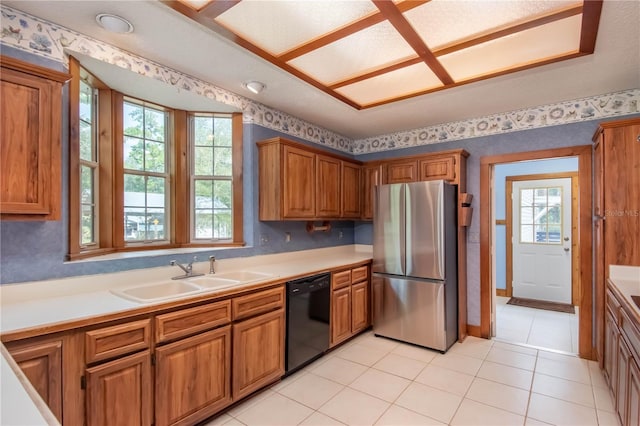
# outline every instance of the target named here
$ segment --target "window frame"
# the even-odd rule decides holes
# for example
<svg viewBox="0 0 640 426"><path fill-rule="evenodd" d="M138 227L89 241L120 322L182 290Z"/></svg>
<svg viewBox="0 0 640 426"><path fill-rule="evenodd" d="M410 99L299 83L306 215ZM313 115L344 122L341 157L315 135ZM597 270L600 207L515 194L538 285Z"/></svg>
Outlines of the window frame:
<svg viewBox="0 0 640 426"><path fill-rule="evenodd" d="M69 84L69 221L69 241L68 260L76 260L115 252L146 251L171 248L206 247L216 248L244 246L243 235L243 130L242 113L223 113L212 111L188 111L170 108L150 101L128 96L113 90L82 67L78 59L69 56L69 68L72 78ZM125 241L124 228L124 208L123 105L124 100L145 104L151 107L167 111L170 115L166 125L168 135L164 153L168 158L166 166L167 184L166 215L170 230L165 240L146 243ZM191 205L193 158L190 149L189 116L199 114L223 115L232 117L232 177L233 205L232 209L233 237L229 240L193 240L191 233L192 224ZM95 192L98 242L91 246L81 246L80 241L81 205L80 192L79 99L81 78L98 90L96 130L98 166L98 186Z"/></svg>

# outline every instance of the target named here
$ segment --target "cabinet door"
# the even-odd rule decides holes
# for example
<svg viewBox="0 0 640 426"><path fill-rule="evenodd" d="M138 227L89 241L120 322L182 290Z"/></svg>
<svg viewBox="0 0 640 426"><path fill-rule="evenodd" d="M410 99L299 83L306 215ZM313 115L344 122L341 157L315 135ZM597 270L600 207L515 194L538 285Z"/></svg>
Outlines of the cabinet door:
<svg viewBox="0 0 640 426"><path fill-rule="evenodd" d="M284 162L283 173L283 218L314 218L316 209L315 200L315 154L294 147L284 146L283 149Z"/></svg>
<svg viewBox="0 0 640 426"><path fill-rule="evenodd" d="M616 393L616 387L615 385L617 377L617 350L619 334L615 319L609 309L607 309L605 319L604 353L604 369L605 377L607 380L614 393L614 398Z"/></svg>
<svg viewBox="0 0 640 426"><path fill-rule="evenodd" d="M333 291L331 297L331 320L330 324L331 334L331 347L350 337L351 333L351 287L347 286L338 290Z"/></svg>
<svg viewBox="0 0 640 426"><path fill-rule="evenodd" d="M362 188L362 211L361 220L372 220L374 211L374 191L376 186L382 183L382 165L377 165L375 166L365 166L362 171L362 179L363 183Z"/></svg>
<svg viewBox="0 0 640 426"><path fill-rule="evenodd" d="M369 312L368 281L367 281L352 285L351 290L351 315L352 319L351 332L354 334L366 328L369 324L368 317L369 319Z"/></svg>
<svg viewBox="0 0 640 426"><path fill-rule="evenodd" d="M596 349L598 353L598 358L602 361L604 352L604 312L606 273L605 269L604 236L604 211L603 188L604 178L603 161L602 136L595 145L593 152L593 182L594 224L593 233L594 255L595 297L595 310L596 314L594 318L596 338ZM610 383L615 393L615 388L612 381ZM611 380L615 379L614 375Z"/></svg>
<svg viewBox="0 0 640 426"><path fill-rule="evenodd" d="M156 349L156 378L155 389L156 425L191 424L208 417L231 403L230 381L231 363L231 326L226 326L172 343Z"/></svg>
<svg viewBox="0 0 640 426"><path fill-rule="evenodd" d="M341 161L334 158L318 155L316 165L316 217L321 218L336 218L340 216L341 188Z"/></svg>
<svg viewBox="0 0 640 426"><path fill-rule="evenodd" d="M34 388L46 403L58 420L62 422L62 340L52 341L32 344L22 347L13 347L9 345L9 351L14 359Z"/></svg>
<svg viewBox="0 0 640 426"><path fill-rule="evenodd" d="M341 217L346 218L359 218L361 214L361 193L360 184L361 170L359 165L349 163L342 161L342 176L341 181L342 185L341 194Z"/></svg>
<svg viewBox="0 0 640 426"><path fill-rule="evenodd" d="M630 350L622 337L618 338L617 363L617 379L615 396L616 394L616 409L625 426L627 423L625 422L629 396L629 364L632 362Z"/></svg>
<svg viewBox="0 0 640 426"><path fill-rule="evenodd" d="M626 424L631 425L640 425L640 370L637 363L632 360L629 366L629 387L627 407L627 420Z"/></svg>
<svg viewBox="0 0 640 426"><path fill-rule="evenodd" d="M440 179L450 181L455 181L456 176L455 173L455 157L448 157L446 158L432 159L420 160L419 167L420 171L419 180L423 181L430 180L438 180Z"/></svg>
<svg viewBox="0 0 640 426"><path fill-rule="evenodd" d="M234 402L278 379L284 374L285 340L285 318L284 309L279 310L237 323L233 325L233 355L234 353L232 388Z"/></svg>
<svg viewBox="0 0 640 426"><path fill-rule="evenodd" d="M86 420L88 426L129 425L151 425L153 421L152 410L152 386L150 353L149 350L112 361L86 370Z"/></svg>
<svg viewBox="0 0 640 426"><path fill-rule="evenodd" d="M0 88L0 108L3 112L0 116L0 209L0 213L42 215L48 219L55 220L59 209L52 203L60 200L58 179L61 165L59 161L60 155L59 134L52 133L60 129L59 122L53 124L54 109L52 104L55 86L49 80L2 68ZM55 108L59 115L60 105L56 103Z"/></svg>
<svg viewBox="0 0 640 426"><path fill-rule="evenodd" d="M411 161L406 161L394 162L387 164L387 181L386 183L390 184L395 183L414 182L418 180L418 167L416 159Z"/></svg>

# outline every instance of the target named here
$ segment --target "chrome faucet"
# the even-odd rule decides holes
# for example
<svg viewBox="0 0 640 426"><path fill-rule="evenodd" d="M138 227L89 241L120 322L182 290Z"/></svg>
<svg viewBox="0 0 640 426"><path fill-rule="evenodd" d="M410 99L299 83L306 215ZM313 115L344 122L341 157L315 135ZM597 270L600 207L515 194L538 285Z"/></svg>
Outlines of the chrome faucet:
<svg viewBox="0 0 640 426"><path fill-rule="evenodd" d="M215 274L215 260L216 260L215 256L212 255L210 256L209 257L210 270L209 273L211 274Z"/></svg>
<svg viewBox="0 0 640 426"><path fill-rule="evenodd" d="M194 256L193 261L188 264L185 266L173 260L170 263L170 265L175 266L177 266L182 269L185 273L184 275L181 275L177 276L171 278L174 280L181 279L198 276L205 275L201 273L193 273L193 262L197 260L197 256Z"/></svg>

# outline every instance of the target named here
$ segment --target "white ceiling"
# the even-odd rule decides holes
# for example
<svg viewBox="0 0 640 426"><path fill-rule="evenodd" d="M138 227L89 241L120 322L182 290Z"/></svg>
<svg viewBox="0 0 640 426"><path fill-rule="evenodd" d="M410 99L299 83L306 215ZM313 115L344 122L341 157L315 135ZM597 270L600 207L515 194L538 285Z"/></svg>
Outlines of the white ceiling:
<svg viewBox="0 0 640 426"><path fill-rule="evenodd" d="M358 139L525 108L640 87L640 2L633 0L604 0L595 54L556 63L360 111L352 108L193 22L158 1L24 1L2 0L4 4L111 44L285 112L354 139ZM122 35L108 33L94 22L97 13L113 13L124 17L133 23L135 30L132 34ZM259 80L268 86L260 95L253 95L241 86L247 80Z"/></svg>

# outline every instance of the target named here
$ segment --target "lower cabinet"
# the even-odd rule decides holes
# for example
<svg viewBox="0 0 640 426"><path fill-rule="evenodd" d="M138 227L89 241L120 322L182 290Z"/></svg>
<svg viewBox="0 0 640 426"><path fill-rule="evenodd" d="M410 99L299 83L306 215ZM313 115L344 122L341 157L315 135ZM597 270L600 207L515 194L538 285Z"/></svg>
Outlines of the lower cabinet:
<svg viewBox="0 0 640 426"><path fill-rule="evenodd" d="M622 298L618 298L609 287L606 293L604 332L604 372L614 397L614 407L623 426L640 426L640 328L638 322L627 313L631 311L623 306L624 302Z"/></svg>
<svg viewBox="0 0 640 426"><path fill-rule="evenodd" d="M231 403L230 381L231 377L231 325L223 327L156 348L155 413L155 424L159 426L175 424L192 424L213 414Z"/></svg>
<svg viewBox="0 0 640 426"><path fill-rule="evenodd" d="M152 379L151 353L147 350L142 352L86 369L86 424L90 426L129 425L151 425L153 421Z"/></svg>
<svg viewBox="0 0 640 426"><path fill-rule="evenodd" d="M275 311L242 321L233 324L233 400L239 400L284 375L285 312L282 308Z"/></svg>
<svg viewBox="0 0 640 426"><path fill-rule="evenodd" d="M330 340L330 346L334 346L349 338L368 327L370 323L369 316L369 273L368 266L367 265L331 274L332 275L331 311L330 324L331 335Z"/></svg>
<svg viewBox="0 0 640 426"><path fill-rule="evenodd" d="M63 380L62 351L63 343L62 339L50 340L49 339L26 344L7 345L9 351L14 359L34 388L47 404L57 419L62 422L62 413L63 391L62 384Z"/></svg>

